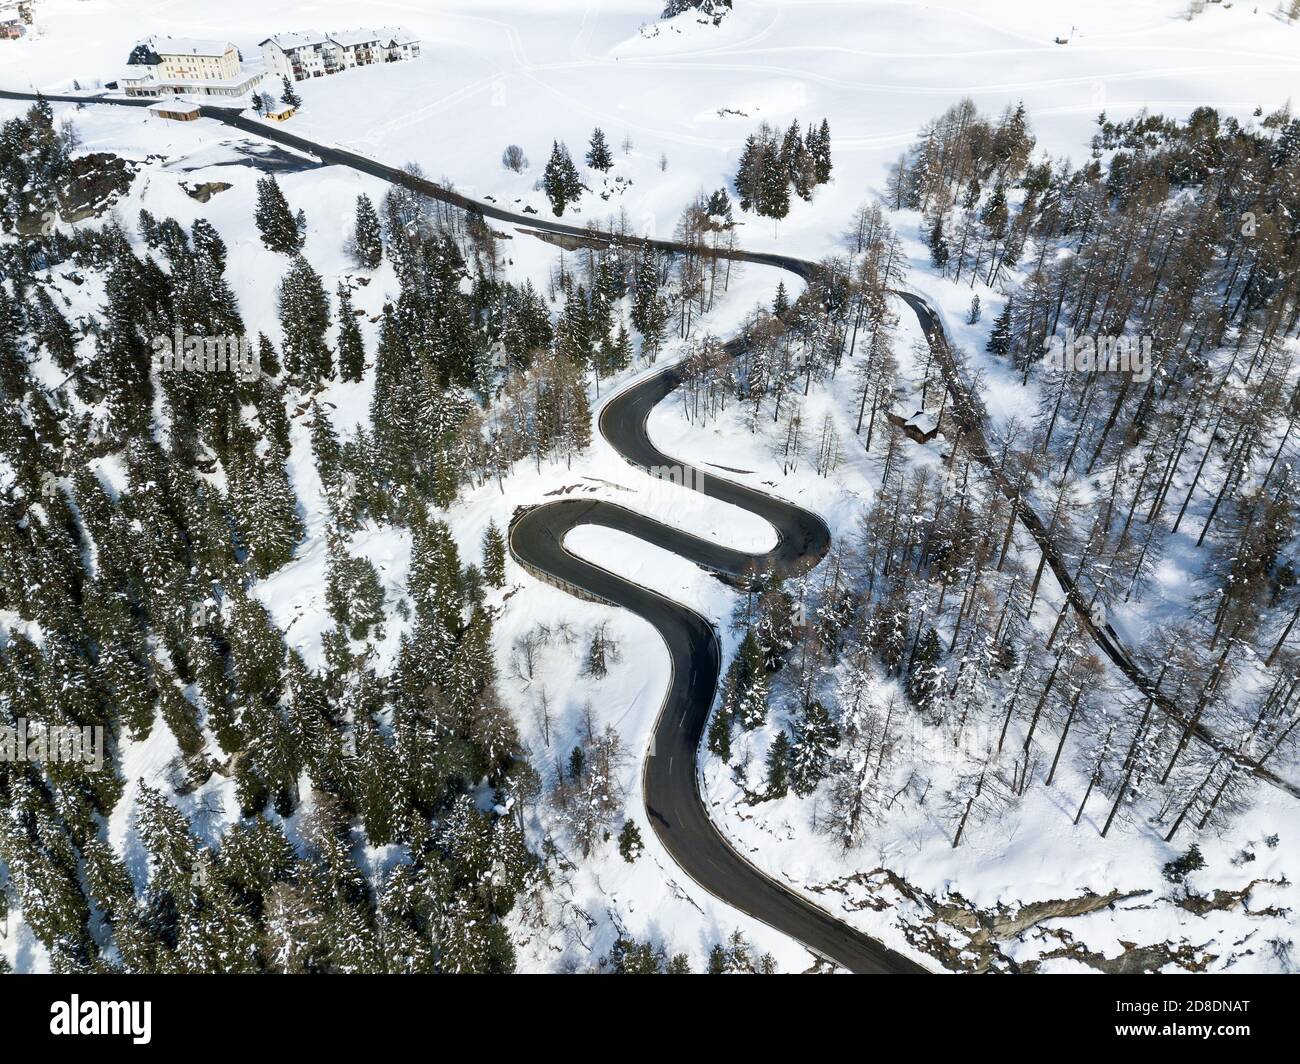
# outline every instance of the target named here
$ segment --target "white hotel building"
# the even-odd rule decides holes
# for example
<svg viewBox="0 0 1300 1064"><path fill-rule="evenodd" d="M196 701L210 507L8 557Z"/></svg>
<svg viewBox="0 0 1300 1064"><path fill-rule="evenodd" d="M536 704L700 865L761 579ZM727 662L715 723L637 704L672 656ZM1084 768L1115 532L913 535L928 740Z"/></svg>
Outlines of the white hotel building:
<svg viewBox="0 0 1300 1064"><path fill-rule="evenodd" d="M236 97L241 96L253 89L261 81L262 73L243 70L238 50L229 41L165 37L152 37L143 43L157 62L135 63L121 80L122 87L128 95L154 97L184 94Z"/></svg>

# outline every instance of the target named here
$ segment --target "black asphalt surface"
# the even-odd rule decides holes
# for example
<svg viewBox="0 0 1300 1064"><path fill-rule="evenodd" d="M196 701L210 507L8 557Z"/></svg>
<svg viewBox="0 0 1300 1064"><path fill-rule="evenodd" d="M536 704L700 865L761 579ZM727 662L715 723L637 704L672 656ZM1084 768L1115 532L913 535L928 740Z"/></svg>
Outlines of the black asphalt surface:
<svg viewBox="0 0 1300 1064"><path fill-rule="evenodd" d="M626 246L647 246L666 251L682 251L684 246L677 242L636 236L620 236L593 228L565 224L537 215L509 211L494 204L470 198L437 183L344 149L309 140L291 133L282 125L262 119L246 117L233 107L209 104L200 106L200 115L256 137L275 142L313 156L326 164L343 166L416 191L483 217L537 231L580 240L604 243L619 241ZM779 267L806 278L817 268L816 264L790 256L734 249L715 252L719 257ZM116 97L99 94L42 94L47 101L78 104L145 108L159 101L152 99ZM32 92L0 89L0 99L33 101L38 97Z"/></svg>
<svg viewBox="0 0 1300 1064"><path fill-rule="evenodd" d="M679 531L648 516L608 502L569 500L548 503L519 512L510 529L510 552L524 567L639 615L657 629L670 655L671 678L642 771L646 808L653 829L675 861L698 884L717 897L798 940L815 953L855 973L922 973L922 966L843 923L757 869L735 851L710 820L700 788L696 760L717 688L721 662L719 641L713 625L697 612L569 553L563 546L565 534L578 525L594 524L619 530L671 551L711 571L744 580L771 567L781 574L795 573L819 561L830 545L829 529L818 515L681 462L656 449L645 428L648 413L681 382L675 367L669 366L625 389L606 403L599 418L600 430L620 454L636 467L676 467L681 490L694 490L759 514L776 528L779 542L772 551L759 555L733 550Z"/></svg>
<svg viewBox="0 0 1300 1064"><path fill-rule="evenodd" d="M657 727L656 750L667 750L676 725L696 727L690 747L692 763L717 680L718 657L715 639L707 651L698 631L684 643L667 629L708 623L696 614L561 552L551 552L539 528L548 524L556 547L573 524L588 522L619 528L665 547L719 573L743 577L772 563L783 573L818 562L828 548L829 532L817 516L709 473L701 481L687 481L706 494L754 512L776 527L780 540L772 553L759 557L729 551L609 503L550 503L521 518L523 550L538 550L559 568L542 567L547 575L644 615L659 627L673 656L675 679ZM707 890L856 971L923 971L919 966L855 931L777 885L734 853L711 826L694 783L655 764L657 755L646 760L645 793L678 813L676 831L663 808L652 808L652 822L674 858ZM977 460L986 467L1041 550L1082 625L1101 651L1155 706L1212 749L1264 782L1300 799L1300 786L1253 760L1214 733L1154 684L1109 623L1097 625L1061 554L1035 510L1009 485L985 440L983 407L950 351L940 317L920 294L899 290L895 292L912 310L938 357L952 401L953 416ZM589 243L648 247L671 252L689 250L676 241L616 234L506 210L352 152L299 137L270 121L245 117L232 107L203 105L200 114L246 133L300 151L327 164L345 166L536 235L551 234ZM648 411L681 382L670 366L616 397L601 414L600 430L630 463L647 468L680 464L656 451L643 430ZM809 281L821 267L818 263L780 254L733 249L713 252L717 257L780 268ZM154 100L54 94L44 96L51 102L148 107ZM692 708L676 716L668 711L683 694L679 676L690 659L690 684L707 673L709 684L687 691ZM0 89L0 99L35 100L35 93ZM693 821L684 810L692 804L700 815ZM596 592L587 582L597 581L606 593ZM689 659L678 656L689 647Z"/></svg>
<svg viewBox="0 0 1300 1064"><path fill-rule="evenodd" d="M830 532L821 517L793 505L676 460L654 448L645 428L649 412L681 383L676 368L670 365L624 390L606 403L599 418L600 431L626 460L639 468L679 467L681 490L694 490L758 514L777 530L778 544L762 556L732 550L681 532L648 516L603 501L571 500L551 502L518 512L510 527L509 546L517 561L543 579L638 614L656 628L669 651L672 675L642 772L647 811L654 830L675 861L699 885L718 898L799 941L816 954L856 973L923 973L925 968L837 919L757 869L733 849L710 820L699 787L696 759L719 679L721 656L717 635L710 622L696 612L567 552L563 537L577 525L594 524L617 529L674 552L719 575L742 582L769 568L786 575L816 565L830 546ZM508 211L343 149L312 142L264 120L246 118L228 107L201 106L202 115L244 132L417 191L482 216L531 230L583 240L682 251L678 242L623 236ZM720 256L780 268L807 279L818 268L815 263L779 254L733 250ZM51 93L49 102L144 107L155 101ZM34 94L0 89L0 99L33 100Z"/></svg>
<svg viewBox="0 0 1300 1064"><path fill-rule="evenodd" d="M642 778L654 829L676 861L704 888L855 972L919 972L925 969L838 921L758 871L730 848L710 822L698 790L693 764L718 679L719 651L712 627L696 613L564 552L563 535L576 524L595 523L619 529L676 552L719 574L744 579L772 563L782 573L817 564L829 545L829 533L819 517L741 485L693 470L684 482L708 495L752 511L772 523L780 539L771 554L752 557L679 532L650 518L608 503L569 501L550 503L521 515L512 526L510 544L515 557L543 578L637 612L657 627L670 651L674 673ZM1185 725L1189 715L1151 682L1110 624L1095 624L1068 568L1038 515L1004 480L983 435L983 408L951 356L939 316L922 296L900 290L941 361L954 415L976 458L989 469L1043 553L1085 628L1103 653L1163 712ZM675 241L616 234L501 208L349 151L302 138L273 123L243 116L231 106L203 105L200 114L243 132L299 151L328 164L345 166L533 234L551 234L589 243L646 246L670 252L687 250ZM643 427L649 411L681 382L669 366L614 398L601 412L600 430L630 463L645 468L682 465L653 447ZM1201 741L1267 783L1300 798L1300 787L1246 758L1197 721L1189 729ZM781 268L808 281L820 266L793 256L733 249L716 252L718 257ZM147 108L154 100L51 94L48 101ZM34 93L0 89L0 99L35 100Z"/></svg>

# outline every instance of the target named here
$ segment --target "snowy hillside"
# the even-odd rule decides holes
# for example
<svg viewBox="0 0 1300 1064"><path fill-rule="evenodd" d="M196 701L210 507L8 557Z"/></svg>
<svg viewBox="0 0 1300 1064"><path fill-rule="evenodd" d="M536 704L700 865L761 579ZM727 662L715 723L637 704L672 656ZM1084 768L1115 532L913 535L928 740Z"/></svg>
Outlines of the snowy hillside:
<svg viewBox="0 0 1300 1064"><path fill-rule="evenodd" d="M1295 31L1267 5L1211 5L1189 22L1181 0L1022 3L1012 0L968 4L745 2L718 26L691 24L680 34L643 35L659 14L651 0L615 0L594 6L569 0L441 2L384 5L384 21L407 24L425 40L421 62L357 70L301 86L307 104L297 131L401 165L411 160L469 194L528 202L553 138L581 146L594 125L605 128L615 146L629 136L634 148L615 171L634 186L608 200L588 196L581 212L597 219L624 208L636 230L667 231L695 192L715 188L729 179L744 138L759 121L829 120L837 142L837 180L814 209L799 209L780 231L782 250L816 257L824 253L831 219L847 217L925 121L964 95L989 112L1023 99L1042 146L1054 155L1078 158L1098 112L1123 119L1142 109L1180 113L1204 104L1241 117L1278 107L1293 96L1300 67ZM146 5L75 0L42 0L37 32L0 50L0 77L7 88L88 88L120 76L133 43L149 33L229 38L252 66L261 62L259 42L274 33L311 28L329 32L363 22L355 6L329 2L274 9L240 0L201 12L183 0ZM517 142L534 165L516 178L501 170L501 150ZM775 244L769 228L752 221L741 230L748 247Z"/></svg>
<svg viewBox="0 0 1300 1064"><path fill-rule="evenodd" d="M524 509L570 500L616 505L731 552L778 554L778 528L753 510L640 469L600 419L625 390L677 365L676 388L645 414L647 441L669 457L816 515L831 543L784 573L711 569L615 526L577 523L562 550L695 612L716 632L723 674L697 758L704 812L756 881L833 914L851 943L874 939L895 963L942 971L1291 971L1300 869L1294 518L1300 122L1288 110L1300 77L1300 22L1269 5L992 0L977 4L740 0L717 21L689 9L665 21L655 0L475 0L357 5L38 0L28 32L0 43L0 89L83 99L0 99L7 161L0 176L0 490L0 721L101 728L107 772L7 756L0 764L0 889L8 914L0 968L24 971L815 971L854 966L687 873L645 789L678 673L670 637L645 618L522 561L511 525ZM181 122L102 102L150 34L231 41L253 71L271 34L404 25L422 55L296 82L297 113L273 124L246 98L197 100L255 123ZM1154 338L1154 376L1053 371L1039 341L1076 333ZM245 336L261 359L253 378L158 368L158 336ZM409 171L408 188L280 142L278 133ZM422 180L519 217L509 222L447 205ZM528 222L590 226L618 237L530 232ZM807 262L739 261L738 248Z"/></svg>

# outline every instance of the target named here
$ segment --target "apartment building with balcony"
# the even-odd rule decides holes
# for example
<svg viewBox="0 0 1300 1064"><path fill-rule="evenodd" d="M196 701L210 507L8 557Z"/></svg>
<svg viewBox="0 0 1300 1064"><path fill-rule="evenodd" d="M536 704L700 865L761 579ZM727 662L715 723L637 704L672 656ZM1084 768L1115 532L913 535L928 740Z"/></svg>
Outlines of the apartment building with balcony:
<svg viewBox="0 0 1300 1064"><path fill-rule="evenodd" d="M300 81L329 75L357 67L419 58L421 40L403 27L385 27L377 30L361 29L325 34L313 30L275 35L260 42L267 71L274 76Z"/></svg>

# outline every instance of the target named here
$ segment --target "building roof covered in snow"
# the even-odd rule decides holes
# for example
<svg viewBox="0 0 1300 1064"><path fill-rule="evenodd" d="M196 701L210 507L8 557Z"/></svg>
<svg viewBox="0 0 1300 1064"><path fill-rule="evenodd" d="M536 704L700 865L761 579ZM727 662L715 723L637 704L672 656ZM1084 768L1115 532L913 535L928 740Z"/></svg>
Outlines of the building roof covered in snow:
<svg viewBox="0 0 1300 1064"><path fill-rule="evenodd" d="M347 47L370 43L379 43L381 36L379 31L364 29L355 30L329 34L329 39L340 46Z"/></svg>
<svg viewBox="0 0 1300 1064"><path fill-rule="evenodd" d="M188 56L202 56L221 57L234 48L233 44L227 41L186 38L176 38L168 36L151 36L146 43L157 55Z"/></svg>
<svg viewBox="0 0 1300 1064"><path fill-rule="evenodd" d="M376 31L376 35L383 43L399 45L417 43L420 38L403 27L399 26L386 26Z"/></svg>
<svg viewBox="0 0 1300 1064"><path fill-rule="evenodd" d="M169 100L154 104L149 107L150 112L161 114L198 114L201 110L199 105L185 101Z"/></svg>
<svg viewBox="0 0 1300 1064"><path fill-rule="evenodd" d="M301 48L311 47L328 43L329 39L326 35L314 30L295 32L278 34L259 42L259 47L268 43L273 43L283 51L290 51Z"/></svg>

